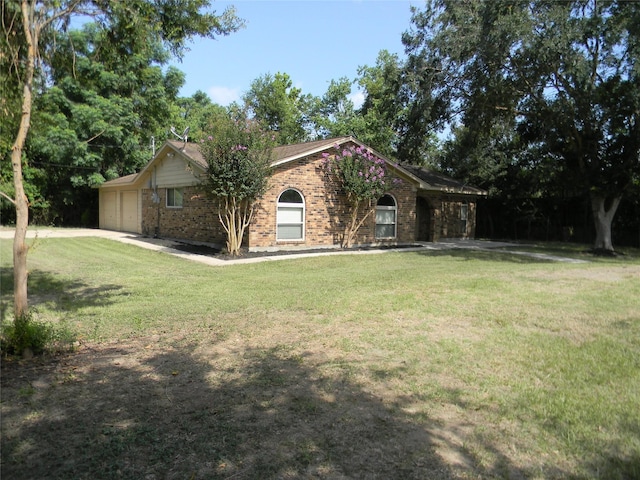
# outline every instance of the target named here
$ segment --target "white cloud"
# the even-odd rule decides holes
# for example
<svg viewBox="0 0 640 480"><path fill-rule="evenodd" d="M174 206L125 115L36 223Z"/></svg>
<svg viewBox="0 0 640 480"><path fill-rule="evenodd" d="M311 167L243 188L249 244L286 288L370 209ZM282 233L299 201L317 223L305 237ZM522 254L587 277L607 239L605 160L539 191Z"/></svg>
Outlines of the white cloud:
<svg viewBox="0 0 640 480"><path fill-rule="evenodd" d="M236 88L232 88L221 86L213 86L209 88L207 93L213 102L224 106L228 106L230 104L235 101L239 101L241 97L240 90Z"/></svg>
<svg viewBox="0 0 640 480"><path fill-rule="evenodd" d="M356 109L360 108L363 104L365 99L365 94L361 91L357 90L357 91L349 95L348 98L353 102L354 106L355 110Z"/></svg>

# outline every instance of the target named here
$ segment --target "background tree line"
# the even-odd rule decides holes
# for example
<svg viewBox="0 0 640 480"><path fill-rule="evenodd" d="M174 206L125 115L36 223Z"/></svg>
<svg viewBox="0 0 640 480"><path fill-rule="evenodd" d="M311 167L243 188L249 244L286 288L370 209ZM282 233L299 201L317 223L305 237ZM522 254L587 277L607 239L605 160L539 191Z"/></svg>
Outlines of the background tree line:
<svg viewBox="0 0 640 480"><path fill-rule="evenodd" d="M97 195L94 187L107 180L138 171L152 158L151 138L159 144L171 137L168 128L174 124L179 132L189 125L191 140L203 139L218 117L242 111L276 134L280 144L351 134L386 156L436 169L491 192L488 200L479 205L478 234L494 237L595 240L594 246L612 251L612 227L618 242L639 245L640 107L639 48L640 5L636 2L578 0L565 2L432 0L413 10L412 20L403 36L406 58L381 50L374 66L360 66L356 79L333 79L321 98L301 92L285 72L267 73L253 81L240 102L224 107L213 103L204 92L180 98L185 74L166 64L175 52L162 38L106 24L97 17L76 29L53 28L44 39L46 56L36 80L32 125L25 148L24 177L34 224L97 225ZM12 133L17 129L20 91L11 77L2 77L2 155L9 159ZM0 171L1 190L11 196L11 162L3 161ZM2 201L2 223L12 222L13 210L9 202ZM355 106L352 95L357 88L364 96L363 104ZM5 26L11 12L4 7ZM11 58L1 57L4 68Z"/></svg>

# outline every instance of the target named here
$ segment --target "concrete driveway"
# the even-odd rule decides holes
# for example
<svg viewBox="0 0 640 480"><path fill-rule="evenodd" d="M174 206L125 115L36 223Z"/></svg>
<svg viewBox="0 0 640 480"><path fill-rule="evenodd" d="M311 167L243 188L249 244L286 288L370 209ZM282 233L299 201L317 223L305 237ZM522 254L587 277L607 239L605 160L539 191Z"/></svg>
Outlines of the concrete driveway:
<svg viewBox="0 0 640 480"><path fill-rule="evenodd" d="M379 254L392 251L405 251L467 249L483 251L488 251L498 248L508 248L509 253L549 261L556 261L568 263L588 263L582 260L538 253L513 250L520 245L512 243L481 240L470 240L448 239L436 243L426 242L417 242L415 247L404 247L396 249L372 249L360 250L320 249L314 252L292 253L285 255L265 255L234 260L225 260L201 254L187 252L174 248L177 244L183 244L187 242L170 239L160 239L145 237L137 234L97 229L30 227L27 232L27 238L32 239L87 237L101 237L156 251L167 253L185 259L214 266L249 263L328 255L363 254ZM0 227L0 239L14 239L15 229L7 227Z"/></svg>

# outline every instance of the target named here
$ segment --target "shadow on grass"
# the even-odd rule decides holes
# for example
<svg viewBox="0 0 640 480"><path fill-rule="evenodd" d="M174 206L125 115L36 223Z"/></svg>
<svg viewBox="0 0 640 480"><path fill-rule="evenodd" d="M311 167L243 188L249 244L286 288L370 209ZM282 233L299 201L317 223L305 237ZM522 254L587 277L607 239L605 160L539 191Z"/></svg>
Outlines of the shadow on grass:
<svg viewBox="0 0 640 480"><path fill-rule="evenodd" d="M36 308L42 305L46 305L48 309L61 312L72 312L88 306L105 306L111 304L116 296L127 295L120 285L110 284L95 286L89 285L78 280L66 279L61 278L47 271L34 270L29 272L28 285L29 305ZM3 269L0 273L0 283L2 287L0 307L0 320L6 320L13 301L13 269Z"/></svg>
<svg viewBox="0 0 640 480"><path fill-rule="evenodd" d="M451 257L458 260L471 261L506 262L522 264L558 263L558 260L515 253L504 250L484 250L468 248L462 249L432 250L421 250L417 252L420 255L434 257Z"/></svg>
<svg viewBox="0 0 640 480"><path fill-rule="evenodd" d="M145 347L145 339L138 346L107 346L59 359L54 363L29 368L16 364L3 365L2 386L2 478L148 479L171 478L215 479L323 478L440 479L484 475L499 476L499 472L481 470L450 437L431 428L429 419L415 417L402 402L390 405L361 388L349 375L336 372L319 353L295 355L276 349L259 350L221 349L216 353L201 354L195 345ZM455 450L462 463L447 461L435 452L436 442L440 448ZM528 478L533 473L516 468L505 458L510 478Z"/></svg>

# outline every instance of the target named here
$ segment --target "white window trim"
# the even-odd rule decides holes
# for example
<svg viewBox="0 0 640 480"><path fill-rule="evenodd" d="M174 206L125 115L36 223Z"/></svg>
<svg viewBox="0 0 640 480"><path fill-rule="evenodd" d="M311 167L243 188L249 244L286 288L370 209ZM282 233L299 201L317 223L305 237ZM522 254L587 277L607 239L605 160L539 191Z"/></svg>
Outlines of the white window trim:
<svg viewBox="0 0 640 480"><path fill-rule="evenodd" d="M394 206L386 206L376 205L376 214L374 230L374 238L381 240L393 239L397 238L397 215L398 211L397 202L396 198L390 194L386 194L382 196L388 196L392 198L394 202ZM394 229L393 236L378 237L377 232L377 226L379 225L377 221L377 210L394 211L394 220L393 225ZM388 224L379 224L382 225L390 225Z"/></svg>
<svg viewBox="0 0 640 480"><path fill-rule="evenodd" d="M306 222L306 204L304 195L298 190L294 188L286 188L277 196L276 213L276 242L305 242L306 230L305 226ZM279 223L279 212L280 208L293 208L302 210L302 220L298 223ZM290 239L284 238L279 238L278 235L280 225L286 226L287 225L300 225L301 227L302 234L301 238ZM280 202L279 200L284 193L289 190L292 190L298 193L302 199L302 203L298 203Z"/></svg>
<svg viewBox="0 0 640 480"><path fill-rule="evenodd" d="M469 204L467 203L463 203L461 204L460 213L460 223L461 231L462 235L466 237L467 235L468 228L469 208Z"/></svg>
<svg viewBox="0 0 640 480"><path fill-rule="evenodd" d="M468 219L468 215L469 207L468 203L463 203L462 205L461 203L460 216L460 220L467 221Z"/></svg>
<svg viewBox="0 0 640 480"><path fill-rule="evenodd" d="M183 188L177 187L167 187L166 190L165 206L169 209L182 209L184 204L184 192ZM178 190L181 192L182 196L182 205L169 205L169 190L174 190L174 191ZM174 200L175 198L175 192L174 194Z"/></svg>

